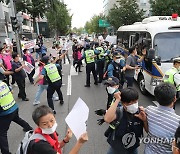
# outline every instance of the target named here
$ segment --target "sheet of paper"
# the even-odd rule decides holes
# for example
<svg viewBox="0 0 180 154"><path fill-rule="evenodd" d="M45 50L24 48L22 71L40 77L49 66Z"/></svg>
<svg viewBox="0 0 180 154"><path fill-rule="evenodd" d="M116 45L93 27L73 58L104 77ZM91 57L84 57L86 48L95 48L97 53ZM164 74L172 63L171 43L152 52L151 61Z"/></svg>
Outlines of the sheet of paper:
<svg viewBox="0 0 180 154"><path fill-rule="evenodd" d="M54 49L49 49L50 53L52 56L53 57L58 57L57 51Z"/></svg>
<svg viewBox="0 0 180 154"><path fill-rule="evenodd" d="M26 71L29 75L31 73L34 68L35 67L26 61L25 62L25 68L24 66L25 73Z"/></svg>
<svg viewBox="0 0 180 154"><path fill-rule="evenodd" d="M89 109L85 102L80 98L79 97L71 111L68 115L65 120L67 124L74 134L77 140L78 140L81 135L87 131L87 122L89 114Z"/></svg>
<svg viewBox="0 0 180 154"><path fill-rule="evenodd" d="M6 37L5 42L7 45L8 46L12 46L13 45L10 39L11 38L7 38Z"/></svg>

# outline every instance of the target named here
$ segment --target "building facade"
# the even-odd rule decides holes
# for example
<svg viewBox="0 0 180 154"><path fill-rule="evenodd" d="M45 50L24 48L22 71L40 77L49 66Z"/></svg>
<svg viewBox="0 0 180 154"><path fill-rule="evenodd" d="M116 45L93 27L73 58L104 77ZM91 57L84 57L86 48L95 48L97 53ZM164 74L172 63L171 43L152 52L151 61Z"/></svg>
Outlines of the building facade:
<svg viewBox="0 0 180 154"><path fill-rule="evenodd" d="M145 12L145 16L150 16L151 15L150 11L150 7L149 0L137 0L137 4L139 5L139 8L144 10ZM110 9L114 7L115 3L117 6L118 4L117 0L103 0L103 3L104 15L107 16L109 11L110 11Z"/></svg>

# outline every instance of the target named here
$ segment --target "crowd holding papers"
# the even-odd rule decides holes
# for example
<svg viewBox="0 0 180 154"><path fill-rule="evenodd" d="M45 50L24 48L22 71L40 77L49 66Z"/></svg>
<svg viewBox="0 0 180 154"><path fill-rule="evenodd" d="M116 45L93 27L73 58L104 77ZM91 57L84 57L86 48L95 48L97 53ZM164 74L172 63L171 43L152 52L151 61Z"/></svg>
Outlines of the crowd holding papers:
<svg viewBox="0 0 180 154"><path fill-rule="evenodd" d="M67 124L74 134L77 140L81 137L80 136L86 132L87 132L87 124L86 124L88 119L89 113L89 109L85 102L80 98L78 98L78 99L71 111L68 115L65 120Z"/></svg>
<svg viewBox="0 0 180 154"><path fill-rule="evenodd" d="M25 64L24 68L25 72L29 74L33 71L34 67L34 66L29 63L26 61L25 60Z"/></svg>

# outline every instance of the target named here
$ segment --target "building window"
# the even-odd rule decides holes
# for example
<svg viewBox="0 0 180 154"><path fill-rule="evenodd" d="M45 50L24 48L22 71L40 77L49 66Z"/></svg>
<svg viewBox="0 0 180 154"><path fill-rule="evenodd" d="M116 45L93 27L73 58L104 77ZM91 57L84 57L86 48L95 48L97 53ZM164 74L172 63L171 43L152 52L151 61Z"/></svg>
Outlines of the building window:
<svg viewBox="0 0 180 154"><path fill-rule="evenodd" d="M45 27L42 27L42 32L45 32Z"/></svg>

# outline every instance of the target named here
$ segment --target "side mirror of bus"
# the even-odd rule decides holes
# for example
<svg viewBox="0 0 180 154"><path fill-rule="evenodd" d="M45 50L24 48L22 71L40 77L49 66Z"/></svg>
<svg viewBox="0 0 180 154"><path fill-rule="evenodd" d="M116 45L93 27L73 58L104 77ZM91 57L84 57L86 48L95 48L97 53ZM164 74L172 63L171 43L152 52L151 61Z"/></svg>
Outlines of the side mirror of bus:
<svg viewBox="0 0 180 154"><path fill-rule="evenodd" d="M150 60L156 59L155 58L155 50L153 49L149 49L147 52L146 58Z"/></svg>
<svg viewBox="0 0 180 154"><path fill-rule="evenodd" d="M155 60L157 64L157 65L161 66L161 57L159 56L155 58Z"/></svg>

